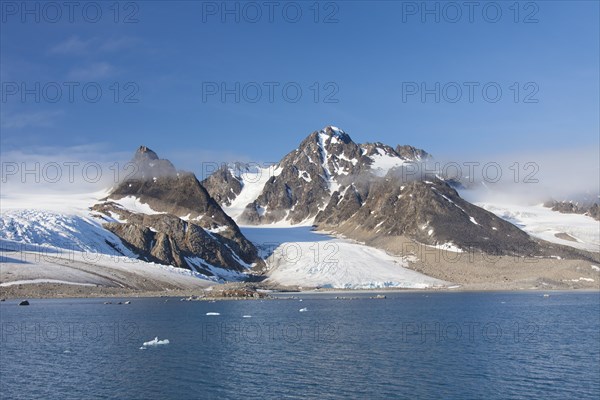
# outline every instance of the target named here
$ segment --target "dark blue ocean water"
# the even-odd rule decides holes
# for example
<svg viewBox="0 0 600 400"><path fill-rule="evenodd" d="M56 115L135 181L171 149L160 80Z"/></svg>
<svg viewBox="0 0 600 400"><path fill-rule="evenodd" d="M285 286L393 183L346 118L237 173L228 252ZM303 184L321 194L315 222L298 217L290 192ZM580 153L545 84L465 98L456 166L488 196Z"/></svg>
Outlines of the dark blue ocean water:
<svg viewBox="0 0 600 400"><path fill-rule="evenodd" d="M311 294L300 300L260 301L181 302L176 299L133 299L130 305L104 305L101 299L32 300L29 307L18 307L14 301L0 303L1 340L0 367L0 395L2 399L82 399L299 398L353 398L366 399L413 398L498 399L512 398L597 399L600 395L600 293L560 293L552 292L550 298L538 293L388 293L385 300L368 299L368 294L357 300L334 300L335 295ZM157 336L171 343L141 350L142 343ZM206 312L219 312L220 316L207 316Z"/></svg>

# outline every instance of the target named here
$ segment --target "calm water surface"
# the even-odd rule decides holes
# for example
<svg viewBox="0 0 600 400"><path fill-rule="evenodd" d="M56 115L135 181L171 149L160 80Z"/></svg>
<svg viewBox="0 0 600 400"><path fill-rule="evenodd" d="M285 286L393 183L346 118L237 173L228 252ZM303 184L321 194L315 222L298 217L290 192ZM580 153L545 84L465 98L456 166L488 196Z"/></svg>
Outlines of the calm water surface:
<svg viewBox="0 0 600 400"><path fill-rule="evenodd" d="M0 399L84 399L295 398L334 398L387 399L391 398L522 399L530 398L579 399L600 397L600 293L552 292L549 298L537 293L388 293L385 300L368 299L372 295L357 294L356 300L336 300L332 294L309 294L300 296L303 300L259 301L181 302L177 299L133 299L130 305L104 304L102 299L32 300L29 307L18 307L15 301L0 302ZM142 349L142 343L157 337L171 343ZM210 311L221 315L206 316Z"/></svg>

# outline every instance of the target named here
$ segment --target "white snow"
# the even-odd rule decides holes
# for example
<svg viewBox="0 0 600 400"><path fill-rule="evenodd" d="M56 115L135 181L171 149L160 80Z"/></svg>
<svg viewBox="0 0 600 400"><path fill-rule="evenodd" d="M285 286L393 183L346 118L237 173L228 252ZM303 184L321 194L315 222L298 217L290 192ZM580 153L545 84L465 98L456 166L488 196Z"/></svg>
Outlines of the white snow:
<svg viewBox="0 0 600 400"><path fill-rule="evenodd" d="M332 175L328 165L329 161L329 155L326 146L326 142L330 140L330 136L322 132L320 132L318 136L319 143L319 147L321 154L322 161L321 165L325 173L324 177L328 184L329 189L331 194L335 191L332 187Z"/></svg>
<svg viewBox="0 0 600 400"><path fill-rule="evenodd" d="M166 287L173 286L188 288L206 287L213 283L207 277L199 273L175 267L141 261L137 259L135 254L125 247L117 236L102 227L102 223L107 222L88 209L106 196L108 191L99 191L94 193L80 194L67 193L60 195L53 193L40 193L34 196L16 193L2 193L0 220L0 258L2 265L0 272L0 282L5 286L13 284L54 283L77 285L96 285L123 286L116 277L127 273L143 277ZM148 211L141 203L137 204L131 199L137 209ZM115 221L109 216L104 216L108 221Z"/></svg>
<svg viewBox="0 0 600 400"><path fill-rule="evenodd" d="M207 231L211 233L220 233L225 231L229 229L229 227L225 225L221 225L223 226L218 226L215 228L209 229L205 229L205 231Z"/></svg>
<svg viewBox="0 0 600 400"><path fill-rule="evenodd" d="M243 212L247 204L251 203L257 199L262 192L265 185L272 176L277 176L281 173L281 169L273 166L272 167L262 168L255 167L241 174L240 178L242 182L242 190L229 206L223 207L224 211L233 219L236 220Z"/></svg>
<svg viewBox="0 0 600 400"><path fill-rule="evenodd" d="M141 200L134 196L127 196L117 200L108 198L108 200L116 203L126 210L136 213L140 213L149 215L160 214L166 214L163 212L159 212L154 210L147 204L140 201Z"/></svg>
<svg viewBox="0 0 600 400"><path fill-rule="evenodd" d="M403 165L405 161L398 157L387 153L381 148L377 148L377 154L375 154L370 157L373 162L371 165L371 169L374 174L378 176L385 176L390 169Z"/></svg>
<svg viewBox="0 0 600 400"><path fill-rule="evenodd" d="M12 241L27 244L34 244L67 250L106 254L118 254L114 249L117 248L120 254L135 257L135 255L125 247L117 236L106 230L101 226L102 220L89 215L64 214L53 211L27 210L19 210L13 209L0 214L0 240ZM68 202L68 198L63 201Z"/></svg>
<svg viewBox="0 0 600 400"><path fill-rule="evenodd" d="M2 190L0 197L0 213L3 214L8 211L25 210L31 210L46 211L58 213L67 213L75 215L88 215L90 206L98 202L109 194L109 190L102 190L94 192L77 193L51 192L37 193Z"/></svg>
<svg viewBox="0 0 600 400"><path fill-rule="evenodd" d="M143 343L143 346L150 346L165 345L170 343L170 342L168 339L160 340L156 336L153 340L149 341Z"/></svg>
<svg viewBox="0 0 600 400"><path fill-rule="evenodd" d="M428 247L432 247L438 249L455 252L460 253L464 251L452 243L450 242L449 242L447 243L435 245L428 245Z"/></svg>
<svg viewBox="0 0 600 400"><path fill-rule="evenodd" d="M0 240L0 259L2 266L0 273L0 285L7 286L18 284L49 283L57 283L69 285L94 286L122 286L128 284L124 274L131 274L166 287L197 288L210 286L215 280L199 273L176 267L153 263L111 253L101 253L93 251L78 251L50 246L41 246L4 240Z"/></svg>
<svg viewBox="0 0 600 400"><path fill-rule="evenodd" d="M276 228L268 226L254 227L240 227L243 234L260 248L261 254L267 258L269 280L285 285L312 286L355 289L368 288L402 287L407 288L424 288L441 285L445 282L429 277L406 268L406 260L390 255L383 251L351 241L312 231L310 227L286 227Z"/></svg>
<svg viewBox="0 0 600 400"><path fill-rule="evenodd" d="M590 282L594 282L594 279L590 278L581 277L577 279L572 279L569 281L576 282L583 281Z"/></svg>
<svg viewBox="0 0 600 400"><path fill-rule="evenodd" d="M518 227L531 235L547 241L590 251L600 252L600 223L592 218L584 215L576 214L564 214L550 209L541 205L524 205L486 202L475 204L514 224ZM559 238L554 235L564 233L574 238L576 242Z"/></svg>
<svg viewBox="0 0 600 400"><path fill-rule="evenodd" d="M308 172L299 170L298 172L299 174L299 178L301 178L305 180L306 182L310 182L313 180Z"/></svg>
<svg viewBox="0 0 600 400"><path fill-rule="evenodd" d="M0 287L6 287L10 286L27 284L50 283L65 284L69 285L86 286L96 286L98 285L87 283L83 283L66 281L62 280L52 279L31 279L27 280L20 280L0 283Z"/></svg>
<svg viewBox="0 0 600 400"><path fill-rule="evenodd" d="M185 257L186 262L192 266L204 279L208 279L214 282L221 283L225 281L238 281L243 280L247 276L244 274L236 271L224 269L210 264L203 259L199 257ZM198 268L203 268L209 271L214 275L212 276L207 276L203 275L199 272ZM238 257L236 261L240 262L247 267L249 266L245 263Z"/></svg>
<svg viewBox="0 0 600 400"><path fill-rule="evenodd" d="M342 160L347 161L355 165L358 163L358 160L355 158L350 159L343 153L336 157Z"/></svg>

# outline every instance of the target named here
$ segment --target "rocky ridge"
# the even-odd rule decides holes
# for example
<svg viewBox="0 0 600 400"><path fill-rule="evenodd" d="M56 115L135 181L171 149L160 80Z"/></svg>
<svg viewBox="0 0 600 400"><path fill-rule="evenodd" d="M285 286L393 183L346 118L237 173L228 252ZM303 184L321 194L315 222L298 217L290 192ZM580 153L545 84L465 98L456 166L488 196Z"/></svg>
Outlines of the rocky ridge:
<svg viewBox="0 0 600 400"><path fill-rule="evenodd" d="M245 238L234 221L227 215L191 172L178 171L168 160L161 159L151 150L141 145L131 161L136 167L136 172L112 189L107 197L92 208L106 220L105 228L116 234L127 246L146 260L167 264L200 272L209 276L233 277L237 273L260 270L264 265L252 243Z"/></svg>

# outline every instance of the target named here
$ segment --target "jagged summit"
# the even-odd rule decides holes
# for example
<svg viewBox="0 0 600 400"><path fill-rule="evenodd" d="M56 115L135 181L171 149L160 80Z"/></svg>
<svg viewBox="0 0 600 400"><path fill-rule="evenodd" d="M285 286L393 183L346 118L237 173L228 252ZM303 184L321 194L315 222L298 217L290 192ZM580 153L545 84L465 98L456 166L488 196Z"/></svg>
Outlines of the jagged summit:
<svg viewBox="0 0 600 400"><path fill-rule="evenodd" d="M136 168L133 174L127 176L127 178L141 180L156 179L161 177L174 176L176 175L177 171L173 164L168 160L164 159L160 159L156 152L153 151L147 147L142 145L137 150L132 158L131 162Z"/></svg>
<svg viewBox="0 0 600 400"><path fill-rule="evenodd" d="M399 147L404 155L399 154L393 147L378 142L372 143L358 144L343 130L335 126L329 125L319 130L314 131L302 140L298 147L289 153L272 170L261 170L254 173L237 174L230 168L225 166L202 182L211 194L224 207L234 207L237 211L231 213L242 223L257 224L277 222L284 220L294 224L309 220L327 205L331 196L342 186L346 186L356 179L385 176L391 168L400 166L407 162L421 161L429 155L424 151L410 146Z"/></svg>
<svg viewBox="0 0 600 400"><path fill-rule="evenodd" d="M345 143L352 142L352 140L348 134L346 132L339 128L331 125L328 125L319 131L320 134L326 135L330 137L336 137L336 138L341 140Z"/></svg>
<svg viewBox="0 0 600 400"><path fill-rule="evenodd" d="M395 149L396 153L401 157L407 160L418 161L425 161L431 159L432 157L430 154L423 150L414 147L409 145L397 145Z"/></svg>
<svg viewBox="0 0 600 400"><path fill-rule="evenodd" d="M153 151L146 146L142 145L141 145L136 152L134 156L134 160L136 161L141 160L155 160L159 159L158 154Z"/></svg>

